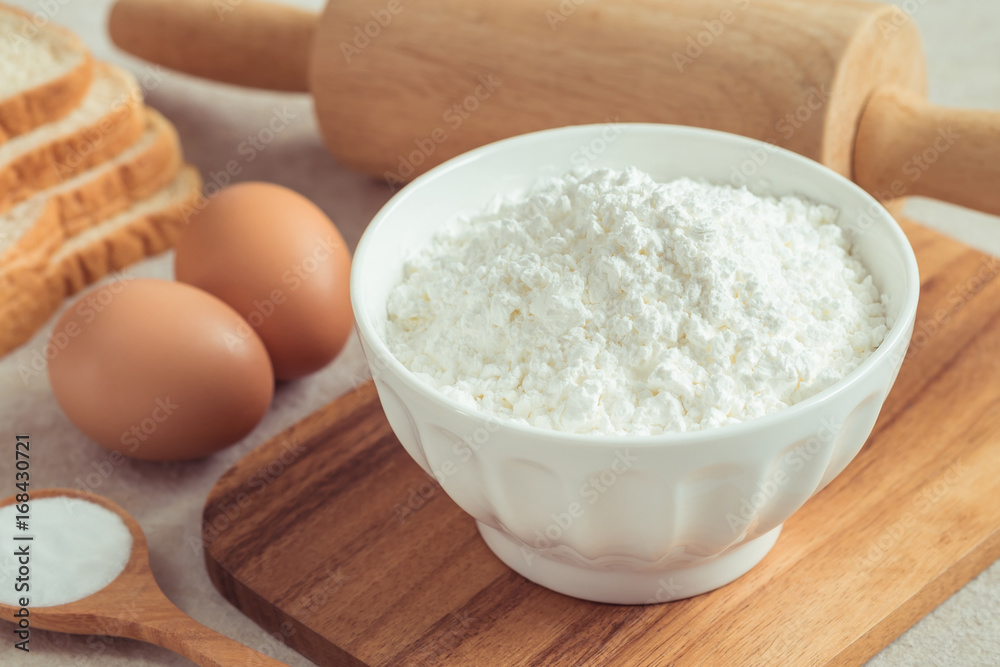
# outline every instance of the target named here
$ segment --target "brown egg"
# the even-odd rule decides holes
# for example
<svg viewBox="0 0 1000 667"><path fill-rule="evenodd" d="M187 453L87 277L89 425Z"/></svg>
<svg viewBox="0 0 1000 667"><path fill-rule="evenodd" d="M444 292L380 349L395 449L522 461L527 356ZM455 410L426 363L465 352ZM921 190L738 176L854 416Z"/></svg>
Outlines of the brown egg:
<svg viewBox="0 0 1000 667"><path fill-rule="evenodd" d="M266 350L258 336L234 310L210 294L184 284L158 280L130 279L89 291L73 304L55 324L51 343L58 352L50 359L48 371L55 397L71 421L83 432L104 447L140 459L163 461L199 459L239 440L254 428L269 408L275 383Z"/></svg>
<svg viewBox="0 0 1000 667"><path fill-rule="evenodd" d="M343 347L354 326L349 294L350 254L337 228L317 206L296 192L274 184L251 182L230 186L210 201L182 232L176 245L175 270L177 279L203 289L229 304L251 324L260 336L269 353L277 379L289 380L314 372L331 361Z"/></svg>

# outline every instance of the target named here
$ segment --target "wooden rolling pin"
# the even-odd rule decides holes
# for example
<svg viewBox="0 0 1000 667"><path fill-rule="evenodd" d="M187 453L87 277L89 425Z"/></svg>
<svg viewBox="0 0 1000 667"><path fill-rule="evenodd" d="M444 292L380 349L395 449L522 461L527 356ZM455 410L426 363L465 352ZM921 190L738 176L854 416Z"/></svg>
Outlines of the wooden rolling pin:
<svg viewBox="0 0 1000 667"><path fill-rule="evenodd" d="M557 126L589 123L639 121L693 125L742 134L795 150L848 176L882 200L921 194L1000 215L1000 112L941 108L925 99L925 64L917 28L903 11L892 6L846 0L335 0L319 15L258 0L118 0L109 19L113 42L131 53L178 70L223 82L280 90L311 91L326 146L342 163L392 182L406 180L468 149L509 136ZM763 155L748 155L749 162L734 166L734 179L751 171Z"/></svg>

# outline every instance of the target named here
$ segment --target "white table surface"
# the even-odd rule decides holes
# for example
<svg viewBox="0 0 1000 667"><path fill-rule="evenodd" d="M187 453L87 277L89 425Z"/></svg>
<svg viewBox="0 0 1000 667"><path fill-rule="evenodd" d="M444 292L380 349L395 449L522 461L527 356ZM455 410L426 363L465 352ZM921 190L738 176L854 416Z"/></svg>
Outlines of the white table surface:
<svg viewBox="0 0 1000 667"><path fill-rule="evenodd" d="M341 167L321 146L308 97L246 90L203 82L164 70L161 82L146 91L148 101L177 125L187 158L207 177L235 158L244 164L238 180L267 180L290 186L314 200L337 224L352 248L369 220L390 195L385 186ZM294 666L313 664L271 637L224 600L210 584L197 543L202 505L215 480L245 453L348 389L352 373L363 372L364 363L358 341L353 338L344 353L326 369L308 378L282 386L266 419L246 440L204 461L171 465L126 461L93 490L119 503L136 517L149 539L153 572L165 592L180 608L208 626ZM950 105L1000 109L1000 3L993 0L893 0L912 13L924 35L930 70L931 101ZM78 480L107 455L75 430L58 409L44 374L22 380L17 369L47 340L48 326L20 351L0 361L0 434L31 433L33 488L81 486ZM1000 665L1000 566L997 562L872 659L868 665L948 665L975 666ZM10 632L0 633L0 664L91 666L183 665L189 662L164 650L130 640L33 631L30 655L13 649ZM33 11L56 6L53 20L75 30L99 58L118 63L141 75L150 67L115 50L106 36L105 23L109 0L13 0L14 4ZM916 219L981 248L1000 255L1000 220L933 202L911 200L909 212ZM295 114L292 124L250 163L237 149L242 141L265 124L277 107ZM170 278L172 257L169 253L128 269L128 275ZM12 456L0 456L0 496L9 494L13 468ZM298 4L318 9L321 0L301 0Z"/></svg>

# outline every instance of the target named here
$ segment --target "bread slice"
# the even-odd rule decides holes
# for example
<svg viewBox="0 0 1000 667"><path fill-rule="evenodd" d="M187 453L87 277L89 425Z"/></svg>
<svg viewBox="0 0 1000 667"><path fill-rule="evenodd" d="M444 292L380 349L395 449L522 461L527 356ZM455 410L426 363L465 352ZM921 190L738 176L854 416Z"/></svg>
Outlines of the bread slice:
<svg viewBox="0 0 1000 667"><path fill-rule="evenodd" d="M8 265L7 269L0 277L0 339L0 355L6 354L31 338L35 331L43 325L58 308L62 300L46 279L47 264L40 265L29 263L29 258L18 260L23 266ZM41 255L35 255L30 258L32 261Z"/></svg>
<svg viewBox="0 0 1000 667"><path fill-rule="evenodd" d="M66 241L49 261L50 279L61 283L63 296L74 294L87 285L115 270L119 270L146 257L160 253L172 246L182 226L187 223L201 198L201 179L195 167L184 166L166 187L122 212Z"/></svg>
<svg viewBox="0 0 1000 667"><path fill-rule="evenodd" d="M0 145L15 136L20 135L65 116L80 103L90 85L93 73L93 61L88 51L74 34L49 22L39 27L31 14L0 4L0 84Z"/></svg>
<svg viewBox="0 0 1000 667"><path fill-rule="evenodd" d="M6 274L12 266L21 266L26 261L36 260L44 264L62 243L64 236L55 207L45 197L37 197L24 202L0 217L0 276Z"/></svg>
<svg viewBox="0 0 1000 667"><path fill-rule="evenodd" d="M41 194L47 195L56 202L59 217L66 236L70 237L145 198L167 185L176 175L182 164L180 145L176 130L163 116L151 108L145 110L146 126L138 141L111 159Z"/></svg>
<svg viewBox="0 0 1000 667"><path fill-rule="evenodd" d="M0 355L4 355L28 340L58 309L65 297L77 292L87 285L112 272L171 247L179 231L202 201L200 176L195 168L185 165L165 187L121 212L65 241L45 262L38 262L39 253L18 257L0 276Z"/></svg>
<svg viewBox="0 0 1000 667"><path fill-rule="evenodd" d="M43 251L46 260L68 238L122 210L160 189L173 179L181 165L180 147L176 132L170 123L154 110L147 109L146 128L139 141L112 159L67 181L37 194L0 215L0 274L6 271L6 266L17 258Z"/></svg>
<svg viewBox="0 0 1000 667"><path fill-rule="evenodd" d="M95 65L94 79L87 93L77 107L62 119L13 138L0 145L0 213L42 189L49 188L115 156L137 141L145 125L141 90L131 74L105 63Z"/></svg>

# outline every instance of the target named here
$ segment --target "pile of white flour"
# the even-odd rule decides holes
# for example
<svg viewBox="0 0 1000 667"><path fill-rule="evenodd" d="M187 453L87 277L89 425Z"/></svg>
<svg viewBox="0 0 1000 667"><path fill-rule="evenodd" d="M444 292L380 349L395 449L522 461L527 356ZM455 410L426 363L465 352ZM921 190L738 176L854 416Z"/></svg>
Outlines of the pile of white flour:
<svg viewBox="0 0 1000 667"><path fill-rule="evenodd" d="M463 404L538 427L580 433L655 434L711 428L763 416L807 398L845 376L873 352L886 334L886 310L868 271L851 252L850 238L836 222L837 210L793 197L763 198L741 189L683 179L659 184L637 169L579 172L546 181L523 197L496 202L480 214L448 225L406 263L403 282L388 297L387 341L393 354L420 379Z"/></svg>

